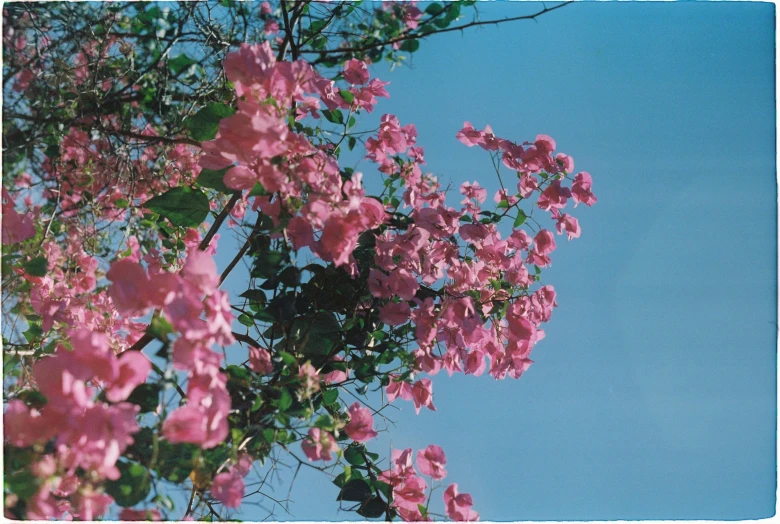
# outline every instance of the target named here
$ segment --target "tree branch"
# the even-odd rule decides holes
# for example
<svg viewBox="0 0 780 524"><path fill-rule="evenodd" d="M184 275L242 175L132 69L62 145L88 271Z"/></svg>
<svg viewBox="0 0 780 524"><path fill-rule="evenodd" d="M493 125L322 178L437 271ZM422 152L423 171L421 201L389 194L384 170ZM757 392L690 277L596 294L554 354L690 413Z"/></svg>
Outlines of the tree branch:
<svg viewBox="0 0 780 524"><path fill-rule="evenodd" d="M414 39L422 39L433 35L455 31L460 31L478 26L487 25L496 25L507 22L526 20L533 20L542 15L553 11L570 4L574 1L570 0L553 7L546 7L535 14L484 21L475 21L458 26L446 28L424 33L407 33L403 35L383 42L379 42L359 47L319 50L300 50L300 54L336 55L351 53L358 53L372 49L384 47L396 43Z"/></svg>

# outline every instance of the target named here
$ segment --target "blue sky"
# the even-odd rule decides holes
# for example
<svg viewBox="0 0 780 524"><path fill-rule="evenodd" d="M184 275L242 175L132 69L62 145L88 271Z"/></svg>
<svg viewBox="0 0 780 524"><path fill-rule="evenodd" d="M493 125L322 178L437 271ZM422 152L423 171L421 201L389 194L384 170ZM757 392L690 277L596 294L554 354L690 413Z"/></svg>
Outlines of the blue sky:
<svg viewBox="0 0 780 524"><path fill-rule="evenodd" d="M477 179L493 193L498 187L486 152L464 147L453 137L467 119L480 129L489 123L498 135L521 142L544 132L556 139L559 150L574 156L575 169L592 173L598 205L574 210L584 233L571 243L559 236L552 267L544 273L545 282L555 285L559 305L533 353L534 365L520 380L438 374L434 379L435 413L425 410L417 417L411 404L399 401L391 432L382 434L371 449L388 455L389 447L419 449L435 442L446 451L450 481L472 495L483 520L746 519L769 517L775 509L777 274L774 79L774 5L765 3L583 3L568 6L533 21L486 27L428 38L408 67L389 72L382 64L371 71L389 84L390 99L381 101L374 113L395 113L403 124L416 123L429 170L455 185ZM337 488L317 473L303 469L292 490L293 516L277 513L277 518L300 520L348 520L356 515L337 511ZM533 12L540 4L478 3L480 18L487 19ZM266 513L246 506L242 519L264 518ZM375 171L363 163L368 180ZM286 483L275 493L285 498Z"/></svg>

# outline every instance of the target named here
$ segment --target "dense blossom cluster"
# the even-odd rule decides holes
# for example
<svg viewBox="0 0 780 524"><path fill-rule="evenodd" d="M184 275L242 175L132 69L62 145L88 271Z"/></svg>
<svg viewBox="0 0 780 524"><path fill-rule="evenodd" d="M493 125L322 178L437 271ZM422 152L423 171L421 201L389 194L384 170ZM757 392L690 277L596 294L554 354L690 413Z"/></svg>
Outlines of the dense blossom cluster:
<svg viewBox="0 0 780 524"><path fill-rule="evenodd" d="M526 202L550 215L558 235L577 238L582 234L577 219L563 211L569 202L595 204L589 173L575 173L572 158L556 151L554 139L541 134L532 142L517 143L496 136L489 126L479 132L466 122L456 136L464 145L482 147L516 175L516 188L503 187L492 198L498 212L487 211L488 191L477 182L462 183L460 206L450 207L437 179L421 170L425 162L414 125L402 125L395 115L383 114L377 131L365 141L366 159L375 164L393 191L403 188L401 199L385 201L365 194L362 174L340 170L334 144L316 140L291 124L340 110L352 115L373 110L388 84L370 76L366 60L347 59L335 81L324 77L306 60L284 61L266 43L240 46L222 64L237 98L235 113L221 119L215 137L202 142L202 154L191 145L149 146L131 158L112 151L109 139L91 136L83 127L99 122L85 120L65 133L56 159L44 161L44 187L39 197L58 203L60 236L48 236L41 213L27 196L25 214L15 210L21 189L30 188L29 175L18 179L13 193L3 187L3 245L29 249L13 269L30 294L18 299L41 328L37 341L52 341L18 389L40 392L46 403L10 399L5 410L5 442L16 448L33 448L37 491L26 502L26 517L40 519L71 517L89 520L105 515L114 499L104 491L105 482L118 480L124 455L142 427L154 427L168 444L193 444L204 451L220 446L230 437L234 397L223 354L214 349L236 343L230 296L219 288L221 281L214 258L217 236L204 247L198 228L183 228L173 234L175 242L163 247L152 234L142 240L131 234L106 270L80 239L97 233L97 224L87 225L78 217L88 207L102 222L143 218L143 206L170 187L190 187L202 170L224 172L223 183L239 197L229 211L237 225L250 207L274 224L268 237L294 251L304 251L366 283L360 315L366 322L375 310L382 329L408 329L416 344L407 370L386 372L385 400L411 400L418 415L423 407L434 411L432 377L440 371L519 378L531 365L531 351L545 335L540 326L550 320L557 296L551 285L534 287L557 245L552 231L545 229L519 206ZM292 370L280 371L284 356L277 347L250 344L243 360L264 387L284 378L294 385L297 400L305 405L350 381L354 356L340 348L319 360L293 357ZM445 453L433 444L413 455L411 449L393 451L391 465L377 478L388 485L390 507L404 520L428 520L429 487L423 475L437 482L447 477ZM299 435L300 448L309 462L340 460L347 446L360 450L378 435L372 410L357 401L318 426L309 424ZM159 337L171 351L164 357L171 373L186 374L186 393L172 410L161 399L146 419L139 418L139 405L127 401L135 389L149 381L154 367L162 380L166 374L135 346L149 333L149 324L168 326ZM228 509L240 507L255 458L233 440L230 457L203 486ZM442 494L447 517L460 521L478 520L471 497L452 483ZM387 8L410 29L416 29L423 14L413 3ZM85 64L119 42L103 49L86 48L76 59L76 87L87 80ZM375 244L369 267L361 269L355 256L361 236L368 232ZM160 510L124 508L119 516L126 520L161 520ZM139 178L125 181L114 176L120 163L131 163ZM44 268L36 268L30 242L39 237ZM516 218L512 232L503 236L497 224L505 217ZM25 90L31 71L18 76L13 89ZM264 29L270 36L280 29L270 17ZM14 46L25 47L24 36L9 34ZM138 135L153 136L156 131L146 126ZM271 16L271 7L263 3L263 16ZM108 117L99 125L117 124Z"/></svg>
<svg viewBox="0 0 780 524"><path fill-rule="evenodd" d="M363 109L370 112L378 96L388 96L383 83L376 79L369 81L366 65L353 59L346 64L344 78L352 84L349 91L354 97L351 103L347 103L333 82L322 77L306 61L277 62L268 43L254 46L243 45L238 52L230 55L224 64L227 76L234 83L239 100L237 113L220 121L219 133L215 140L202 144L205 152L200 161L201 167L217 170L229 167L224 179L226 187L237 190L252 190L258 182L270 195L255 198L254 205L277 224L284 219L287 223L286 232L295 249L308 247L321 258L338 266L347 265L355 272L354 260L351 256L360 233L377 227L384 222L384 210L378 201L366 197L359 175L343 183L337 162L326 150L316 147L302 134L291 131L285 121L289 106L298 103L316 117L321 102L330 109L340 108L352 111ZM318 98L305 95L314 92ZM265 103L270 97L275 103Z"/></svg>

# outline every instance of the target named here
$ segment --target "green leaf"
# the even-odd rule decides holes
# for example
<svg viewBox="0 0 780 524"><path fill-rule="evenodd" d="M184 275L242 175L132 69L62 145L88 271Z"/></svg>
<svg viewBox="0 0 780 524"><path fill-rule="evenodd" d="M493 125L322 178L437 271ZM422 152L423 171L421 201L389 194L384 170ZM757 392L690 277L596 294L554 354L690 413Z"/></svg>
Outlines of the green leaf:
<svg viewBox="0 0 780 524"><path fill-rule="evenodd" d="M261 290L253 289L249 289L243 293L239 296L261 304L266 304L267 300L266 294Z"/></svg>
<svg viewBox="0 0 780 524"><path fill-rule="evenodd" d="M343 488L348 481L351 477L351 466L345 466L344 471L337 476L333 481L334 484L340 488Z"/></svg>
<svg viewBox="0 0 780 524"><path fill-rule="evenodd" d="M229 193L232 191L224 184L223 180L226 173L231 167L226 167L226 168L219 170L202 169L196 181L199 186L216 190L225 193Z"/></svg>
<svg viewBox="0 0 780 524"><path fill-rule="evenodd" d="M358 514L366 518L378 518L383 517L387 509L387 503L377 496L372 496L367 499L360 507L357 511Z"/></svg>
<svg viewBox="0 0 780 524"><path fill-rule="evenodd" d="M124 209L129 207L129 201L123 198L118 198L114 203L115 207L119 209Z"/></svg>
<svg viewBox="0 0 780 524"><path fill-rule="evenodd" d="M333 418L329 415L321 415L315 422L313 426L328 431L334 431L334 423Z"/></svg>
<svg viewBox="0 0 780 524"><path fill-rule="evenodd" d="M248 327L253 327L255 324L252 318L247 315L242 313L237 319L239 323L240 323Z"/></svg>
<svg viewBox="0 0 780 524"><path fill-rule="evenodd" d="M278 281L282 283L288 287L297 287L301 282L301 270L294 266L290 266L283 270L278 276Z"/></svg>
<svg viewBox="0 0 780 524"><path fill-rule="evenodd" d="M259 310L252 316L256 319L262 322L270 323L276 321L275 317L266 309L264 308Z"/></svg>
<svg viewBox="0 0 780 524"><path fill-rule="evenodd" d="M277 273L285 258L284 252L276 251L264 251L258 254L251 276L263 278L269 278Z"/></svg>
<svg viewBox="0 0 780 524"><path fill-rule="evenodd" d="M353 479L346 483L339 494L337 500L353 501L358 502L364 502L372 495L371 488L365 480L359 479Z"/></svg>
<svg viewBox="0 0 780 524"><path fill-rule="evenodd" d="M173 499L169 495L158 494L153 500L153 502L163 507L168 511L172 511L175 507ZM152 520L152 515L149 513L147 513L147 520Z"/></svg>
<svg viewBox="0 0 780 524"><path fill-rule="evenodd" d="M257 182L253 188L250 192L248 196L252 197L253 196L264 196L268 193L267 192L261 183Z"/></svg>
<svg viewBox="0 0 780 524"><path fill-rule="evenodd" d="M250 374L248 370L242 366L234 365L228 365L226 369L227 373L232 377L239 380L246 380L250 378Z"/></svg>
<svg viewBox="0 0 780 524"><path fill-rule="evenodd" d="M522 226L525 221L527 217L524 212L523 210L518 208L518 214L514 222L513 227L516 228Z"/></svg>
<svg viewBox="0 0 780 524"><path fill-rule="evenodd" d="M311 24L308 29L312 34L316 34L322 30L326 27L327 23L325 20L316 20L311 23Z"/></svg>
<svg viewBox="0 0 780 524"><path fill-rule="evenodd" d="M292 366L296 364L297 362L296 358L291 354L287 352L281 351L279 351L278 354L284 364L288 366Z"/></svg>
<svg viewBox="0 0 780 524"><path fill-rule="evenodd" d="M433 25L440 29L444 29L448 27L450 23L450 21L446 18L438 18L433 21Z"/></svg>
<svg viewBox="0 0 780 524"><path fill-rule="evenodd" d="M329 389L322 392L323 402L327 407L333 404L337 401L339 397L339 393L337 389L333 388L334 389Z"/></svg>
<svg viewBox="0 0 780 524"><path fill-rule="evenodd" d="M22 334L29 343L35 340L43 335L43 331L39 323L35 322L30 322L28 329Z"/></svg>
<svg viewBox="0 0 780 524"><path fill-rule="evenodd" d="M42 256L38 256L29 261L23 263L22 266L26 273L32 276L41 277L46 275L47 271L47 265L48 263L46 258Z"/></svg>
<svg viewBox="0 0 780 524"><path fill-rule="evenodd" d="M296 345L296 349L305 356L326 354L330 352L339 338L341 327L335 316L332 312L320 312L306 315L295 318L290 327L290 338Z"/></svg>
<svg viewBox="0 0 780 524"><path fill-rule="evenodd" d="M358 466L366 463L365 459L359 449L353 446L350 446L345 449L343 454L345 459L349 464Z"/></svg>
<svg viewBox="0 0 780 524"><path fill-rule="evenodd" d="M254 413L260 409L264 403L262 396L258 396L255 400L251 408L250 407L250 412Z"/></svg>
<svg viewBox="0 0 780 524"><path fill-rule="evenodd" d="M126 401L133 404L140 406L140 413L145 413L155 411L160 403L160 396L161 386L157 384L150 384L146 383L138 386L134 389Z"/></svg>
<svg viewBox="0 0 780 524"><path fill-rule="evenodd" d="M151 487L150 480L150 476L148 470L140 464L135 462L117 462L116 465L120 472L120 478L114 481L107 481L105 485L106 492L114 498L116 503L121 506L126 507L132 506L144 500L149 493Z"/></svg>
<svg viewBox="0 0 780 524"><path fill-rule="evenodd" d="M36 390L28 389L30 390L25 390L19 393L16 398L21 400L29 406L40 410L43 406L47 404L47 400L45 396L40 392Z"/></svg>
<svg viewBox="0 0 780 524"><path fill-rule="evenodd" d="M351 91L344 89L342 89L338 92L347 104L351 104L354 100L354 95Z"/></svg>
<svg viewBox="0 0 780 524"><path fill-rule="evenodd" d="M188 478L193 468L196 454L198 453L198 447L192 444L171 444L162 440L159 444L159 456L156 469L160 476L172 482L181 482Z"/></svg>
<svg viewBox="0 0 780 524"><path fill-rule="evenodd" d="M164 317L154 317L147 329L147 333L162 341L166 341L169 335L173 333L173 327Z"/></svg>
<svg viewBox="0 0 780 524"><path fill-rule="evenodd" d="M13 493L23 500L31 498L38 490L40 483L39 479L29 471L23 470L10 476L5 476L6 487Z"/></svg>
<svg viewBox="0 0 780 524"><path fill-rule="evenodd" d="M293 402L292 397L287 389L281 389L280 393L280 397L275 403L280 411L285 411L291 407Z"/></svg>
<svg viewBox="0 0 780 524"><path fill-rule="evenodd" d="M210 103L184 122L184 126L189 130L191 135L194 140L201 142L213 139L217 135L220 120L236 113L232 108L224 104L218 103Z"/></svg>
<svg viewBox="0 0 780 524"><path fill-rule="evenodd" d="M392 490L391 486L389 484L379 480L373 480L371 483L374 488L379 492L383 494L385 497L389 498Z"/></svg>
<svg viewBox="0 0 780 524"><path fill-rule="evenodd" d="M426 6L425 13L426 13L432 16L436 16L440 14L444 9L444 7L440 4L436 2L434 2Z"/></svg>
<svg viewBox="0 0 780 524"><path fill-rule="evenodd" d="M336 124L344 125L344 117L342 111L338 109L332 111L328 110L323 110L321 111L324 117L329 121Z"/></svg>
<svg viewBox="0 0 780 524"><path fill-rule="evenodd" d="M173 73L177 76L183 71L187 69L191 66L198 63L196 61L190 58L186 54L182 54L170 60L169 60L168 64Z"/></svg>
<svg viewBox="0 0 780 524"><path fill-rule="evenodd" d="M354 137L350 136L349 138L348 136L348 148L351 152L353 150L357 143L357 139Z"/></svg>
<svg viewBox="0 0 780 524"><path fill-rule="evenodd" d="M202 191L183 186L171 189L165 193L154 197L146 202L143 206L169 220L174 226L183 227L197 227L207 218L210 209L208 197Z"/></svg>
<svg viewBox="0 0 780 524"><path fill-rule="evenodd" d="M410 39L403 42L400 48L400 50L408 52L414 52L418 50L420 46L419 40L415 39Z"/></svg>

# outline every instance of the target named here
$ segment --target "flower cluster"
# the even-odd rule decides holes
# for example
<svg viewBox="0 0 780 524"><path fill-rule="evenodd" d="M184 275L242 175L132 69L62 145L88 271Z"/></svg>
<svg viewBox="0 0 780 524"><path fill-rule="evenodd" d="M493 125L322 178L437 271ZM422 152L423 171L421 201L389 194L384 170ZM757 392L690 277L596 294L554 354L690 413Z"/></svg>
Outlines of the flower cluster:
<svg viewBox="0 0 780 524"><path fill-rule="evenodd" d="M173 346L173 363L175 368L188 371L187 404L169 415L163 427L163 433L169 441L195 443L207 448L215 446L225 439L228 433L227 416L230 409L230 396L227 390L227 378L219 369L221 356L209 348L212 344L229 345L234 341L231 329L232 318L227 294L218 290L219 278L213 258L205 252L195 249L188 254L180 273L172 273L161 271L149 274L139 262L129 257L115 262L106 276L112 283L109 292L119 311L128 316L141 316L150 308L160 309L177 332L181 334Z"/></svg>
<svg viewBox="0 0 780 524"><path fill-rule="evenodd" d="M393 450L392 455L392 468L381 473L378 478L392 486L393 506L405 521L416 521L427 520L421 512L420 507L427 507L428 496L426 492L428 485L424 479L415 470L413 462L413 453L411 447L404 450ZM473 504L470 494L458 494L457 484L452 484L444 491L444 500L447 516L456 521L474 521L479 519L479 515L472 508ZM429 477L433 480L442 480L448 475L445 468L447 460L441 447L434 445L430 445L424 449L418 451L416 455L416 464L421 474Z"/></svg>
<svg viewBox="0 0 780 524"><path fill-rule="evenodd" d="M381 380L388 403L400 398L435 412L432 376L440 372L519 378L532 363L531 354L557 304L554 287L539 284L541 269L551 266L557 236L538 222L533 211L547 212L556 232L570 240L582 236L578 220L564 211L568 203L594 205L591 175L574 171L573 158L557 151L553 138L539 134L533 142L516 143L465 123L456 138L469 147L480 146L517 178L493 196L494 210L487 210L489 192L477 182L462 183L460 204L451 206L436 177L422 171L425 162L415 126L386 113L365 143L365 157L386 178L387 198L367 196L361 173L339 168L337 143L303 125L312 120L340 125L341 139L352 139L353 115L373 110L388 84L370 76L368 61L350 57L332 80L324 77L308 61L282 61L267 41L229 54L222 64L237 98L198 153L193 140L117 154L110 139L87 129L119 130L121 121L117 115L83 117L64 129L56 154L43 160L41 199L56 203L57 221L25 199L26 214L16 211L20 195L2 188L3 247L21 251L8 266L21 283L16 307L33 327L24 335L35 355L29 376L20 379L4 415L6 443L15 448L31 448L35 494L23 502L27 518L99 518L113 504L105 482L119 480L130 461L140 460L132 449L143 423L158 417L153 429L155 446L196 445L199 459L185 465L193 476L193 496L206 491L228 509L241 506L252 464L275 443L299 442L309 462L347 459L358 449L360 465L374 460L363 445L377 437L373 409L360 402L338 404L338 391L355 382ZM259 219L240 255L275 243L275 253L293 273L285 283L257 256L251 278L266 281L241 296L251 298L238 321L246 327L271 324L258 340L233 331L234 310L214 260L218 235L201 236L180 200L160 206L159 193L193 194L200 172L220 178L203 187L234 194L221 219L229 213L231 228L255 211ZM371 479L386 487L387 508L406 520L427 520L428 482L446 478L446 456L441 448L432 444L414 455L411 449L392 452L392 466ZM126 249L104 263L84 239L111 238L102 227L127 220ZM448 518L460 521L478 520L471 497L452 483L442 495ZM89 82L90 60L104 60L120 44L115 38L100 48L87 43L75 59L74 86ZM417 30L424 13L411 3L386 5L388 16L410 30ZM344 293L300 279L303 269L352 280ZM249 346L244 364L228 366L214 347L230 347L237 339ZM270 3L259 8L265 34L272 41L281 29ZM164 371L139 350L149 339L163 342ZM119 517L126 520L161 520L160 510L124 508ZM205 207L192 215L202 217L228 198L197 189ZM142 386L151 386L153 407L143 412L131 395ZM305 251L326 264L295 268L291 253ZM174 384L181 397L173 408L159 394L161 386ZM25 50L24 35L5 32L5 44ZM157 133L151 125L130 134L144 144ZM205 453L224 450L218 465L202 466ZM31 73L21 72L11 86L26 90ZM15 189L32 187L30 174L18 175ZM506 217L515 220L511 232L501 234L499 223ZM117 177L128 165L138 179ZM171 377L186 375L186 393ZM381 489L372 483L370 498L379 501ZM310 328L316 324L313 336L294 335ZM84 221L86 211L94 213L95 221ZM154 368L160 379L147 383ZM138 231L142 221L153 231ZM352 440L342 453L339 442ZM317 411L328 415L310 421Z"/></svg>
<svg viewBox="0 0 780 524"><path fill-rule="evenodd" d="M28 515L36 520L59 517L66 511L87 521L103 513L94 506L106 507L113 500L100 489L101 480L120 478L116 462L133 441L132 435L140 429L135 417L139 410L138 406L125 401L136 386L145 382L151 369L151 362L140 352L128 352L116 357L105 334L81 328L70 332L68 342L72 350L60 344L53 355L39 360L34 364L32 373L40 392L49 400L40 410L28 407L20 400L11 400L4 415L7 441L13 446L22 447L45 443L55 437L55 453L41 456L36 470L42 484L28 506ZM103 390L106 402L95 398L99 388ZM80 480L77 476L77 470L87 473Z"/></svg>
<svg viewBox="0 0 780 524"><path fill-rule="evenodd" d="M203 143L204 154L199 162L202 167L216 170L228 168L224 180L225 186L237 190L252 190L258 183L269 196L256 197L254 205L277 224L285 222L287 235L295 249L308 247L321 258L338 266L346 265L356 272L354 259L351 255L362 232L378 227L384 222L384 209L376 200L366 197L359 173L344 183L335 159L309 142L305 135L290 130L285 121L287 109L291 104L299 103L315 116L320 99L329 109L365 110L370 112L378 96L387 96L383 83L375 79L368 82L368 72L353 61L348 62L344 72L345 78L353 84L349 89L353 99L349 104L336 89L334 82L321 77L308 63L277 61L268 43L253 46L245 45L226 59L224 65L227 76L234 84L239 97L238 112L221 120L217 137L212 141ZM319 98L307 97L306 93L318 94Z"/></svg>

